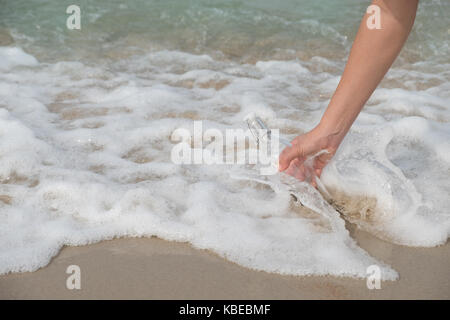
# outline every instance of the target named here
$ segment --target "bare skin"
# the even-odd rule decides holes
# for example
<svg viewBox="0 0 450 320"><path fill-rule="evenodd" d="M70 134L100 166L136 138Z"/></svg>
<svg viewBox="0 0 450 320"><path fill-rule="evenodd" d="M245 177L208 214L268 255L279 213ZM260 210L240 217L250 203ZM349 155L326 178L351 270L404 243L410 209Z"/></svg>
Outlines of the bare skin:
<svg viewBox="0 0 450 320"><path fill-rule="evenodd" d="M292 175L301 180L308 180L315 186L314 175L320 177L322 170L334 155L358 115L371 95L385 75L400 52L410 33L414 22L418 4L418 0L375 0L371 2L381 8L381 29L368 29L366 21L372 14L365 14L362 20L348 59L346 66L338 86L319 124L312 130L292 140L292 147L288 147L283 150L279 158L279 170ZM327 151L313 158L312 166L305 165L306 160L321 151Z"/></svg>

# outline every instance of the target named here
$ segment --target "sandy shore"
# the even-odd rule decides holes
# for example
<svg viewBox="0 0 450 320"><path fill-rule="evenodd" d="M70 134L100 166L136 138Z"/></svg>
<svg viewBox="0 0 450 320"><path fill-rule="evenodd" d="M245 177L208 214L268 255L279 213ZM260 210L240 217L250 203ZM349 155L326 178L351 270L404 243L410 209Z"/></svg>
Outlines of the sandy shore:
<svg viewBox="0 0 450 320"><path fill-rule="evenodd" d="M346 278L324 277L305 277L283 276L250 270L227 261L207 251L194 249L188 244L169 242L155 238L149 239L119 239L82 247L66 247L60 253L48 266L33 273L13 274L0 276L0 298L5 299L23 298L28 299L40 299L53 298L60 299L107 298L130 299L261 299L372 299L376 298L397 299L450 299L450 244L435 248L412 248L394 245L377 239L361 230L351 230L352 235L364 249L374 256L392 265L400 274L400 280L393 282L382 282L380 290L368 290L365 281ZM81 290L66 290L66 268L73 263L81 267Z"/></svg>

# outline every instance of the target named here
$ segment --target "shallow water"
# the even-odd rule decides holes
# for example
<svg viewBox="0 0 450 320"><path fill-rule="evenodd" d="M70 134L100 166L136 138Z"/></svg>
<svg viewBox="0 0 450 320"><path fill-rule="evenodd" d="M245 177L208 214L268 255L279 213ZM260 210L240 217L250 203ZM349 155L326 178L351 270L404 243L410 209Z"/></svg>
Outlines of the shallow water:
<svg viewBox="0 0 450 320"><path fill-rule="evenodd" d="M297 275L326 274L364 277L369 264L381 265L384 279L396 279L396 272L360 249L345 229L343 217L387 241L414 246L434 246L447 242L450 228L450 69L449 28L450 4L445 1L421 1L415 28L402 53L366 106L336 156L323 173L323 181L333 196L327 202L309 186L280 175L262 178L253 166L225 166L175 165L170 159L172 132L180 126L192 130L192 120L203 120L203 127L220 129L244 127L242 120L250 112L257 113L289 138L310 129L318 122L338 82L358 24L367 4L363 1L284 1L281 5L268 1L131 1L125 5L114 1L80 1L82 30L66 30L66 9L70 1L47 1L0 1L0 273L35 270L46 265L63 245L81 245L116 237L158 236L164 239L189 242L199 248L209 249L232 261L254 269ZM292 194L309 208L301 207Z"/></svg>

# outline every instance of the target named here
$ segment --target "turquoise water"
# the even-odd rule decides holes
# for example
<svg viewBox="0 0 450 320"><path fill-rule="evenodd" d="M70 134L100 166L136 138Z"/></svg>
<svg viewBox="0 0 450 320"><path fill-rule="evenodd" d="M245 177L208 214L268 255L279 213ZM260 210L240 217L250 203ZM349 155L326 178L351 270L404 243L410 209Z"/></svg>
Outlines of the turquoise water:
<svg viewBox="0 0 450 320"><path fill-rule="evenodd" d="M204 129L246 128L243 119L253 112L290 139L315 127L339 82L355 33L369 1L187 1L78 1L81 11L81 30L66 29L66 8L74 1L0 1L0 273L32 271L45 266L64 245L83 245L117 237L159 237L167 240L187 242L200 249L207 249L243 266L258 270L295 275L328 275L365 277L368 265L380 265L383 279L397 279L398 273L357 246L344 225L346 220L384 240L404 245L430 247L445 243L450 233L450 1L421 1L415 26L402 53L366 105L333 160L320 177L332 196L326 200L309 185L279 174L264 179L253 165L179 165L171 161L173 131L184 128L193 134L193 120L202 121ZM291 197L292 193L312 210L305 209ZM247 150L237 146L239 153Z"/></svg>
<svg viewBox="0 0 450 320"><path fill-rule="evenodd" d="M262 59L299 57L305 59L315 55L343 59L347 54L363 12L368 5L368 1L354 0L335 1L331 0L321 1L291 0L278 3L271 1L175 1L171 0L151 1L77 1L81 9L82 31L69 31L64 25L68 15L64 11L74 1L9 1L1 0L0 25L9 30L21 39L19 43L46 58L60 59L67 56L76 58L91 57L100 57L116 46L123 44L147 50L153 48L165 48L197 53L223 53L227 59ZM449 31L450 3L446 1L421 1L415 28L402 56L407 62L428 61L448 62L450 35Z"/></svg>

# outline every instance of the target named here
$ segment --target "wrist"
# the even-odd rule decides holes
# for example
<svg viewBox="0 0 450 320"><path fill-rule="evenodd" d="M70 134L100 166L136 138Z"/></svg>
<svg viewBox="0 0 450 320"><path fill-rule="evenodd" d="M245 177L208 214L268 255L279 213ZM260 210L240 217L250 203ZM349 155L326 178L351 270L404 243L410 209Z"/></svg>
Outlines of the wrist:
<svg viewBox="0 0 450 320"><path fill-rule="evenodd" d="M326 149L331 152L335 152L339 146L348 131L348 129L343 123L327 121L327 119L322 119L319 124L313 129L319 138L319 143L322 149Z"/></svg>

